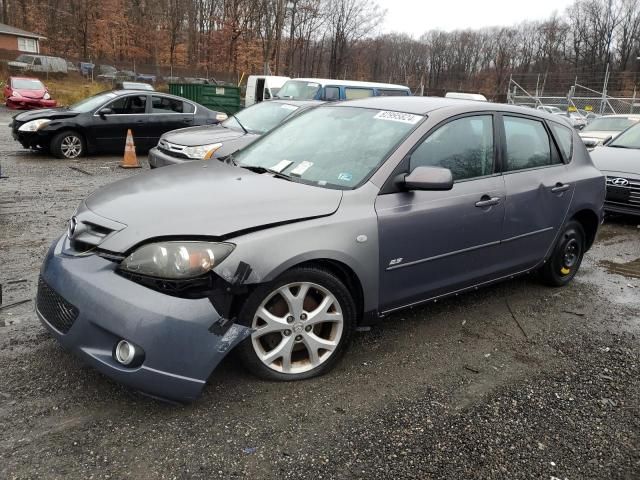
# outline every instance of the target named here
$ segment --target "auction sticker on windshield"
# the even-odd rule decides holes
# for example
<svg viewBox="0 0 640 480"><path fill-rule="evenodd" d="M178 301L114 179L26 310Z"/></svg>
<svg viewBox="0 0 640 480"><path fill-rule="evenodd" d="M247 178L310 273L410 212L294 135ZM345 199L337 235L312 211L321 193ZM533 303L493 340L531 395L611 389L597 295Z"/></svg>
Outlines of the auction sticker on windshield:
<svg viewBox="0 0 640 480"><path fill-rule="evenodd" d="M376 119L399 122L411 124L415 125L423 118L422 116L399 112L391 111L381 111L373 117Z"/></svg>
<svg viewBox="0 0 640 480"><path fill-rule="evenodd" d="M301 176L314 164L311 162L307 161L303 161L293 169L290 173L291 175L296 176Z"/></svg>

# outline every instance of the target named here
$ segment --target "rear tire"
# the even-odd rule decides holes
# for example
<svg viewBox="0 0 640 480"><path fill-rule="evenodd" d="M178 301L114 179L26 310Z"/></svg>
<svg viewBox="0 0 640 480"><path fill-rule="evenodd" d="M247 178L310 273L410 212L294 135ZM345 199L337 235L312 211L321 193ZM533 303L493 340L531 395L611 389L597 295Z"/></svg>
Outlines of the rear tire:
<svg viewBox="0 0 640 480"><path fill-rule="evenodd" d="M55 135L51 141L50 146L51 151L56 158L67 159L74 159L86 155L86 143L84 137L78 132L71 130L66 130Z"/></svg>
<svg viewBox="0 0 640 480"><path fill-rule="evenodd" d="M551 255L545 264L540 270L540 276L542 281L546 284L553 287L565 286L574 278L578 271L585 253L586 241L585 231L579 222L572 220L566 224L555 245Z"/></svg>
<svg viewBox="0 0 640 480"><path fill-rule="evenodd" d="M239 323L254 328L252 335L239 345L237 350L243 364L253 374L266 380L285 381L301 380L321 375L331 370L346 350L356 323L356 307L353 297L343 283L329 271L313 267L291 269L272 282L258 287L250 294L239 315Z"/></svg>

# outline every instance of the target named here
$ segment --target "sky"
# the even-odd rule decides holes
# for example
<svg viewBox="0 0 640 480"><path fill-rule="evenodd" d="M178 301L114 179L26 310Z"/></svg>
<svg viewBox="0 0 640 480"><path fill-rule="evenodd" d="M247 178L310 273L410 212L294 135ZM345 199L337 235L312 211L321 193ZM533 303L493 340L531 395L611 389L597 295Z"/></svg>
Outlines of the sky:
<svg viewBox="0 0 640 480"><path fill-rule="evenodd" d="M548 18L556 10L560 15L575 0L537 0L533 2L523 2L515 0L376 0L381 7L387 10L387 14L381 28L382 33L401 32L409 34L416 38L426 31L436 29L447 31L470 28L474 29L491 26L507 26L514 25L526 20L538 20Z"/></svg>

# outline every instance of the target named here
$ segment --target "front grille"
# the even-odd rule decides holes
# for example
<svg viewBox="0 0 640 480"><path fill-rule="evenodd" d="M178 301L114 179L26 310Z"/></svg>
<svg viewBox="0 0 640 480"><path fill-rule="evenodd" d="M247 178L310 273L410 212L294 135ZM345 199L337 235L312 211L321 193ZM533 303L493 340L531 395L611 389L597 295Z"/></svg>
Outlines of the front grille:
<svg viewBox="0 0 640 480"><path fill-rule="evenodd" d="M79 313L78 309L69 303L56 292L40 277L38 284L38 290L36 303L38 311L49 324L62 333L66 334L71 328Z"/></svg>
<svg viewBox="0 0 640 480"><path fill-rule="evenodd" d="M607 177L606 181L607 189L606 201L609 203L624 206L640 208L640 180L622 177Z"/></svg>
<svg viewBox="0 0 640 480"><path fill-rule="evenodd" d="M174 144L163 139L161 139L158 144L158 149L163 152L171 156L178 158L186 158L184 159L190 158L183 152L187 147L185 146Z"/></svg>

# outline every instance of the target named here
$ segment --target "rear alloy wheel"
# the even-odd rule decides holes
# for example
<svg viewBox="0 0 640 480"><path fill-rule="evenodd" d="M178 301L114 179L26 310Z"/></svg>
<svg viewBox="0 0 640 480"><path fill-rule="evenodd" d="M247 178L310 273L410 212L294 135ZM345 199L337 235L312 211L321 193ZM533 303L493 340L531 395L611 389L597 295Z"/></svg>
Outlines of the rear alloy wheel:
<svg viewBox="0 0 640 480"><path fill-rule="evenodd" d="M542 279L547 285L554 286L563 286L569 283L576 275L581 264L585 250L585 236L583 227L578 221L570 221L565 227L558 239L551 256L540 271Z"/></svg>
<svg viewBox="0 0 640 480"><path fill-rule="evenodd" d="M67 131L60 133L53 138L51 142L51 150L56 157L66 159L73 159L84 155L85 151L85 145L84 138L79 133L72 131Z"/></svg>
<svg viewBox="0 0 640 480"><path fill-rule="evenodd" d="M346 348L354 324L355 310L354 302L345 286L332 274L321 269L305 268L288 272L275 282L265 287L259 287L249 298L241 316L254 332L239 348L244 363L252 373L270 380L298 380L319 375L331 369Z"/></svg>

